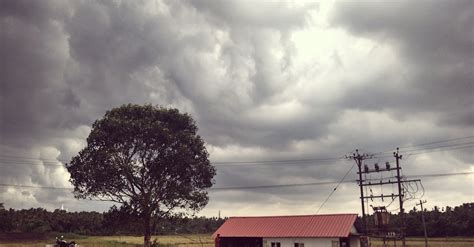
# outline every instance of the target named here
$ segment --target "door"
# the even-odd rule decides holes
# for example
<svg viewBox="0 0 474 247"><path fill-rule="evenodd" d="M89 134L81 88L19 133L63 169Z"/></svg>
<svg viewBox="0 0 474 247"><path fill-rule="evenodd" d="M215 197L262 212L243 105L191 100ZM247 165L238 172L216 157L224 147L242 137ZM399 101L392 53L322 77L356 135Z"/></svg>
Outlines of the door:
<svg viewBox="0 0 474 247"><path fill-rule="evenodd" d="M340 247L350 247L350 242L349 238L341 238L339 239L340 245Z"/></svg>

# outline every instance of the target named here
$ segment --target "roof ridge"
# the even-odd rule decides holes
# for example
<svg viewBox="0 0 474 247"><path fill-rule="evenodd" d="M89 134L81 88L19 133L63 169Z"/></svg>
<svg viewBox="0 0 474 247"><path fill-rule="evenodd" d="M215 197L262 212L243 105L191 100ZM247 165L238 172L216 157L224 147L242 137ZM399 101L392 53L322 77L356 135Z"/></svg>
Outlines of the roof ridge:
<svg viewBox="0 0 474 247"><path fill-rule="evenodd" d="M325 216L346 216L351 215L351 216L355 215L357 216L359 214L355 213L344 213L340 214L324 214L306 215L276 215L270 216L272 215L264 216L231 216L228 218L274 218L291 217L306 217Z"/></svg>
<svg viewBox="0 0 474 247"><path fill-rule="evenodd" d="M216 231L213 235L214 239L219 233L221 237L347 237L350 233L351 229L355 222L358 215L354 213L352 214L327 214L305 215L266 216L255 216L233 217L228 218Z"/></svg>

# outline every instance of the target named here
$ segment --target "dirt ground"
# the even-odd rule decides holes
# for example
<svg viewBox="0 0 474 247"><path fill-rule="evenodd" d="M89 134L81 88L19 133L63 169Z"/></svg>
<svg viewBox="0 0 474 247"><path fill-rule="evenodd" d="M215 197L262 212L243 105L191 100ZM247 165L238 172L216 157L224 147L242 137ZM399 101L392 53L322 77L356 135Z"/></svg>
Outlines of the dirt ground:
<svg viewBox="0 0 474 247"><path fill-rule="evenodd" d="M70 239L75 241L82 247L116 246L120 247L133 246L140 246L143 242L143 238L138 236L81 236L80 238ZM214 245L213 240L210 235L168 235L164 236L153 236L152 240L156 239L160 246L177 247L213 247ZM474 237L470 238L429 238L429 247L474 247ZM6 241L0 240L0 247L44 247L49 244L54 244L54 238L50 240L28 240ZM407 247L424 247L424 238L407 238ZM382 241L373 239L371 242L371 247L382 247L383 245ZM396 246L401 247L401 241L397 241L396 245L391 241L387 246L393 247Z"/></svg>

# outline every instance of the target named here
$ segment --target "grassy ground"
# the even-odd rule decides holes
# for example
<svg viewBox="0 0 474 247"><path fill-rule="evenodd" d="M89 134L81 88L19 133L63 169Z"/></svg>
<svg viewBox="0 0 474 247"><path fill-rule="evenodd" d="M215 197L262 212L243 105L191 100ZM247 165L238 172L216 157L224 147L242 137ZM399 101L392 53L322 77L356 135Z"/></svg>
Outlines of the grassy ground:
<svg viewBox="0 0 474 247"><path fill-rule="evenodd" d="M84 236L72 238L65 236L67 241L73 240L81 246L88 247L97 247L102 246L106 247L111 246L128 247L135 246L139 246L143 244L143 237L133 236L94 236L86 237ZM214 245L210 235L169 235L167 236L153 236L152 241L156 239L160 246L175 247L213 247ZM0 247L44 247L48 244L54 244L54 237L49 241L44 240L32 241L0 241Z"/></svg>
<svg viewBox="0 0 474 247"><path fill-rule="evenodd" d="M102 246L107 247L112 246L125 247L138 246L143 243L143 238L134 236L92 236L90 237L77 237L73 239L81 246L96 247ZM214 246L213 241L209 235L170 235L166 236L153 236L152 239L157 239L161 246L178 247L210 247ZM429 246L434 247L474 247L474 238L429 238ZM26 241L4 242L0 242L0 247L24 247L28 246L35 247L44 247L48 244L52 244L54 240L53 238L50 242L44 240L38 241ZM409 238L406 243L410 247L424 247L424 238ZM383 247L382 242L375 239L372 243L372 247ZM398 241L396 246L401 246L401 241ZM394 246L393 242L387 246Z"/></svg>
<svg viewBox="0 0 474 247"><path fill-rule="evenodd" d="M452 237L454 238L429 238L428 243L430 247L474 247L474 238L458 238ZM424 247L425 245L424 238L408 238L406 243L408 247ZM372 240L372 247L383 247L383 242L379 240ZM398 247L402 246L402 241L397 241L394 245L393 241L386 244L390 247L398 246Z"/></svg>

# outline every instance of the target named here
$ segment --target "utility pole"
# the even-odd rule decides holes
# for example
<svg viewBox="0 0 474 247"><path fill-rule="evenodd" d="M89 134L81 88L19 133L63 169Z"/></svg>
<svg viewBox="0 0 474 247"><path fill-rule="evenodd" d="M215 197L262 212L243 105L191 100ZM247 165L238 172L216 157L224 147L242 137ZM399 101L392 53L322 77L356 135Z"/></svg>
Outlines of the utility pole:
<svg viewBox="0 0 474 247"><path fill-rule="evenodd" d="M425 247L428 247L428 241L426 227L424 213L423 204L427 202L426 200L422 201L421 199L419 204L415 204L418 206L418 205L421 206L422 221L424 232L425 243Z"/></svg>
<svg viewBox="0 0 474 247"><path fill-rule="evenodd" d="M363 184L362 177L362 167L361 169L362 164L363 156L358 153L358 149L356 149L356 153L354 155L353 153L353 158L355 161L358 167L359 173L359 183L361 198L362 216L362 220L364 232L364 234L367 234L367 225L366 220L365 213L364 196L362 182Z"/></svg>
<svg viewBox="0 0 474 247"><path fill-rule="evenodd" d="M365 160L371 159L375 156L366 153L360 154L357 149L355 153L351 156L347 157L355 161L358 167L358 184L360 188L360 195L362 214L363 233L368 236L377 238L381 238L385 241L390 239L397 240L402 240L402 247L406 247L406 241L405 237L406 225L405 212L403 206L405 198L405 192L402 186L405 183L421 183L421 179L402 180L401 171L401 166L400 161L403 157L399 153L399 148L392 154L396 161L396 167L391 166L389 162L386 162L384 168L377 163L374 164L373 168L369 168L368 164L363 164ZM385 198L389 198L393 201L398 197L400 213L399 211L401 223L397 228L396 233L391 231L396 230L390 227L388 219L389 216L385 206L371 206L374 211L375 219L375 228L369 228L368 219L369 212L366 215L366 210L365 203L369 200L379 199L383 202ZM370 195L364 195L364 191L363 188L370 188L374 186L378 186L382 187L388 185L394 185L396 184L398 188L398 193L394 193L394 191L390 194L381 193L380 195L372 195L372 189ZM381 174L381 179L377 181L373 179L364 180L362 174L366 175L373 173L378 173L382 174L396 170L396 180L389 179L393 177L383 177Z"/></svg>
<svg viewBox="0 0 474 247"><path fill-rule="evenodd" d="M400 216L402 223L401 229L402 246L404 247L406 246L405 235L405 226L406 228L404 214L403 201L404 193L402 190L401 185L400 166L399 162L402 158L402 155L399 155L399 148L397 148L395 152L393 154L396 160L397 181L398 186L399 202Z"/></svg>

